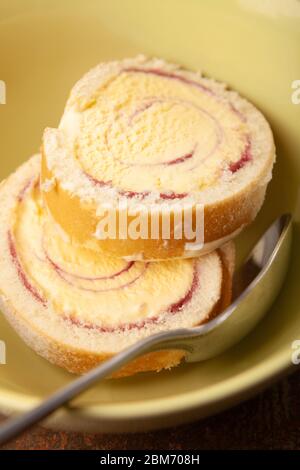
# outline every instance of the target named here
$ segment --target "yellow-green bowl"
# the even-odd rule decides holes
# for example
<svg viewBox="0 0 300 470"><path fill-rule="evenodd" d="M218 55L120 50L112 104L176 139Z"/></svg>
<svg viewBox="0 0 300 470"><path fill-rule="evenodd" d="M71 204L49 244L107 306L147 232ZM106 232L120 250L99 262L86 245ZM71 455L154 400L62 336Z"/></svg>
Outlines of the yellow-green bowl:
<svg viewBox="0 0 300 470"><path fill-rule="evenodd" d="M57 124L70 88L83 73L100 61L143 53L160 56L192 68L202 69L206 74L226 82L250 99L265 113L274 131L278 153L278 159L265 204L256 222L238 238L239 257L243 256L257 237L278 214L288 211L293 212L295 218L293 256L286 283L275 304L259 327L238 345L215 359L197 364L187 364L169 372L141 375L131 378L102 383L75 401L68 410L62 410L49 421L50 426L104 432L138 431L175 424L212 414L245 398L293 368L291 360L293 342L300 339L300 304L299 299L300 253L299 223L300 219L300 103L300 92L295 88L300 77L300 2L296 0L46 0L2 0L0 10L0 89L3 101L4 81L6 85L6 104L0 104L0 177L4 178L18 165L38 150L43 129ZM1 316L0 321L0 339L6 343L7 365L0 365L0 409L6 412L23 411L36 404L50 393L72 380L72 376L40 358L27 348Z"/></svg>

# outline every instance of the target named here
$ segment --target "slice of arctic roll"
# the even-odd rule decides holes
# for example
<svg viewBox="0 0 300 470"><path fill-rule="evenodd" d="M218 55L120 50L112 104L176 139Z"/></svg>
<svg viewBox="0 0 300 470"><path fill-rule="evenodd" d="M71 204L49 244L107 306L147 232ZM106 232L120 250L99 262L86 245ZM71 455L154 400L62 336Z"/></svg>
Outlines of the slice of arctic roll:
<svg viewBox="0 0 300 470"><path fill-rule="evenodd" d="M264 200L267 184L270 180L275 156L273 136L267 121L255 107L223 84L202 77L200 73L190 72L158 59L138 58L101 64L92 70L77 83L71 93L58 129L46 129L43 140L42 185L44 199L54 219L72 240L95 249L106 248L120 256L135 260L150 260L199 255L214 249L230 239L254 219ZM177 239L172 223L169 239L164 238L161 231L157 238L146 237L135 240L129 236L114 236L104 240L98 229L107 205L118 207L119 202L126 203L130 210L144 216L152 210L159 215L159 226L162 227L167 208L174 208L174 213L181 216L184 206L192 208L194 229L198 206L204 205L204 243L187 236ZM153 218L150 212L149 227Z"/></svg>
<svg viewBox="0 0 300 470"><path fill-rule="evenodd" d="M64 239L51 221L44 207L39 187L40 159L38 154L21 167L0 186L1 215L0 220L0 307L9 321L29 346L46 359L74 373L83 373L137 341L157 332L183 327L192 327L208 321L228 305L231 297L231 280L234 263L234 248L232 244L198 259L187 259L156 262L127 262L104 251L97 254L91 249L70 244L68 239ZM171 350L151 353L133 362L122 370L118 375L129 375L141 371L159 370L177 365L184 357L184 351Z"/></svg>

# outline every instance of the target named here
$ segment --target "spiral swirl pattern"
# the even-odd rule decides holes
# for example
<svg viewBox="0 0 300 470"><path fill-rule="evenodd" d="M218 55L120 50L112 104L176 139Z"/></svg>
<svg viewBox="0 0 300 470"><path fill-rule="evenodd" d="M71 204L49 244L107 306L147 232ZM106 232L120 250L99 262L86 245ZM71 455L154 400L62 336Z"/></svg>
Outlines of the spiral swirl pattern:
<svg viewBox="0 0 300 470"><path fill-rule="evenodd" d="M188 192L216 184L226 170L236 172L251 160L251 143L243 115L235 109L233 105L221 99L211 90L197 82L186 79L174 73L166 73L160 70L138 69L131 68L120 71L106 86L99 89L93 103L83 110L80 130L76 137L76 158L85 173L98 185L116 187L120 193L130 197L147 194L152 191L160 192L162 198L184 197Z"/></svg>
<svg viewBox="0 0 300 470"><path fill-rule="evenodd" d="M127 262L112 256L106 252L96 253L85 248L73 245L61 238L42 207L38 185L35 180L25 184L19 195L16 220L14 226L8 233L8 242L10 253L20 279L35 300L44 305L50 302L66 320L86 328L96 328L103 332L143 327L146 323L158 321L162 313L176 314L189 302L200 283L196 262L192 260L173 261L157 263Z"/></svg>

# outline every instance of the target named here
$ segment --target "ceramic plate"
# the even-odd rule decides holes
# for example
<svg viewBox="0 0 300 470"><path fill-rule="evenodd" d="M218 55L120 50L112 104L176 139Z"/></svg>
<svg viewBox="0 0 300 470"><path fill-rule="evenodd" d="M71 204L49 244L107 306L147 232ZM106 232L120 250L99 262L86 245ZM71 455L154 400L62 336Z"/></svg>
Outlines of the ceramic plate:
<svg viewBox="0 0 300 470"><path fill-rule="evenodd" d="M227 82L255 103L267 116L274 131L278 153L274 175L263 209L255 223L241 235L238 241L238 251L240 259L271 221L281 212L292 211L295 216L293 254L286 282L275 304L261 324L242 342L214 360L196 364L185 364L172 371L155 374L144 374L136 377L102 383L75 401L69 409L61 411L48 422L50 426L103 432L146 430L180 423L214 413L245 398L295 366L291 365L292 342L300 338L299 280L300 276L299 210L300 152L300 104L296 104L298 95L292 85L300 76L300 3L296 0L140 0L76 0L54 0L34 1L2 0L0 8L0 80L6 84L6 104L0 104L0 178L5 177L39 148L42 131L47 126L56 126L70 88L84 72L101 61L143 53L163 57L193 68L202 69L206 74ZM24 411L72 380L72 376L40 358L27 348L1 316L0 321L0 339L7 344L7 365L0 365L0 408L6 412Z"/></svg>

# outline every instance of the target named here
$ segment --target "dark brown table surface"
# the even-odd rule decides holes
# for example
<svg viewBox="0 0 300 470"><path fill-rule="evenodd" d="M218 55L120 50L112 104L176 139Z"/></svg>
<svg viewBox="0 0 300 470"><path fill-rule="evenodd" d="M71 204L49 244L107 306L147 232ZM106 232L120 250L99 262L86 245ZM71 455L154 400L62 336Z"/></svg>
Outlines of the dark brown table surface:
<svg viewBox="0 0 300 470"><path fill-rule="evenodd" d="M278 383L255 398L221 414L190 424L171 429L142 434L109 435L97 434L86 434L63 432L56 432L37 427L2 448L23 450L27 449L46 450L60 449L121 450L185 450L224 449L300 449L300 370L296 373Z"/></svg>

